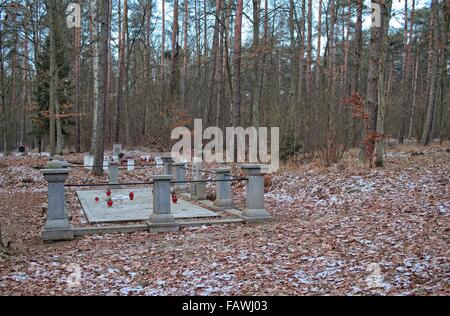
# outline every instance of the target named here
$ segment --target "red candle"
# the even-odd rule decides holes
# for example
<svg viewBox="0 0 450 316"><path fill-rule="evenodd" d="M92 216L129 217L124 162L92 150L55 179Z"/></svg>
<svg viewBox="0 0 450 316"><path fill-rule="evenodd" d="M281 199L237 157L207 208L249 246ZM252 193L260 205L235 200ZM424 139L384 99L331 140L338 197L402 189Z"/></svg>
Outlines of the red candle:
<svg viewBox="0 0 450 316"><path fill-rule="evenodd" d="M134 192L130 192L129 196L131 201L135 200L134 199L134 195L135 196Z"/></svg>
<svg viewBox="0 0 450 316"><path fill-rule="evenodd" d="M172 193L172 201L175 205L176 203L177 205L178 199L175 193Z"/></svg>

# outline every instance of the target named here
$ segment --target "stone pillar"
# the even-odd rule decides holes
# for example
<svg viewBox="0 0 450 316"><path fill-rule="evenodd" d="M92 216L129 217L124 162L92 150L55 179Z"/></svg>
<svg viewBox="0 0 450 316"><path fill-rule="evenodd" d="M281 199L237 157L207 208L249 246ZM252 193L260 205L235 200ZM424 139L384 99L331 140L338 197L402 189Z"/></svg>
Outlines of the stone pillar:
<svg viewBox="0 0 450 316"><path fill-rule="evenodd" d="M164 174L172 176L173 175L172 170L173 159L170 157L162 157L162 158L164 165Z"/></svg>
<svg viewBox="0 0 450 316"><path fill-rule="evenodd" d="M109 164L109 184L118 184L119 182L119 162L117 161L110 161Z"/></svg>
<svg viewBox="0 0 450 316"><path fill-rule="evenodd" d="M172 176L168 175L162 175L153 177L153 212L150 218L150 230L158 232L175 231L179 229L179 225L175 222L175 218L171 212L171 192L170 194Z"/></svg>
<svg viewBox="0 0 450 316"><path fill-rule="evenodd" d="M53 161L57 161L61 162L62 166L62 168L67 168L69 167L69 163L66 161L65 160L61 155L55 155L54 157L49 160Z"/></svg>
<svg viewBox="0 0 450 316"><path fill-rule="evenodd" d="M48 205L47 220L43 230L41 236L44 241L69 240L74 239L74 232L71 227L65 207L64 183L68 176L70 171L68 168L63 168L64 164L60 161L54 161L48 162L46 169L42 170L43 175L48 183Z"/></svg>
<svg viewBox="0 0 450 316"><path fill-rule="evenodd" d="M104 157L103 164L103 169L104 171L108 171L109 169L109 157Z"/></svg>
<svg viewBox="0 0 450 316"><path fill-rule="evenodd" d="M186 181L186 164L184 163L175 163L177 164L173 164L174 175L175 177L175 181ZM175 192L184 192L187 190L187 186L185 182L181 184L175 184L174 189Z"/></svg>
<svg viewBox="0 0 450 316"><path fill-rule="evenodd" d="M94 163L94 157L89 155L85 155L84 158L84 167L89 170L92 170L92 167Z"/></svg>
<svg viewBox="0 0 450 316"><path fill-rule="evenodd" d="M193 182L190 189L191 197L192 199L197 200L205 200L207 199L206 192L206 182ZM200 162L194 162L193 165L193 180L196 181L200 181L204 180L203 174L202 171L202 163Z"/></svg>
<svg viewBox="0 0 450 316"><path fill-rule="evenodd" d="M112 154L114 157L118 157L122 151L122 145L120 144L113 144L113 150Z"/></svg>
<svg viewBox="0 0 450 316"><path fill-rule="evenodd" d="M244 173L248 179L246 190L246 207L242 213L243 217L249 222L255 222L271 220L271 215L267 211L265 207L264 196L264 176L266 172L264 166L260 165L243 165L241 167Z"/></svg>
<svg viewBox="0 0 450 316"><path fill-rule="evenodd" d="M215 180L219 180L216 184L216 199L213 205L219 208L224 209L235 208L235 204L232 200L231 193L231 181L220 181L223 180L231 180L231 173L230 168L225 168L221 169L216 169L215 171L216 175Z"/></svg>
<svg viewBox="0 0 450 316"><path fill-rule="evenodd" d="M135 169L135 160L133 159L127 159L127 171L134 171Z"/></svg>

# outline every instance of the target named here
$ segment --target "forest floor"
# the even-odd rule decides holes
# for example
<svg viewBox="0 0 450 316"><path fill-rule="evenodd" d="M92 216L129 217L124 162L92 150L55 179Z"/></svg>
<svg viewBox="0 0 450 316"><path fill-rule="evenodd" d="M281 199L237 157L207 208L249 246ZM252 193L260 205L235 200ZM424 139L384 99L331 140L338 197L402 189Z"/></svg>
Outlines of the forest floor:
<svg viewBox="0 0 450 316"><path fill-rule="evenodd" d="M428 148L405 146L388 149L386 168L370 169L358 164L355 152L350 152L341 163L327 168L314 161L306 164L289 164L267 179L266 203L275 221L258 225L240 225L185 228L179 232L159 234L146 232L127 234L85 236L69 242L44 243L39 239L44 217L40 206L46 201L46 184L38 169L45 165L46 158L13 157L0 160L0 220L4 243L10 244L6 252L0 253L0 295L280 295L450 295L450 148L448 143L442 146L434 145ZM85 170L77 169L70 175L73 181L98 181ZM245 194L243 186L235 186L234 193L241 205ZM132 179L148 179L147 174L138 172ZM82 161L82 155L69 155L65 159ZM74 219L81 224L83 220L75 213Z"/></svg>

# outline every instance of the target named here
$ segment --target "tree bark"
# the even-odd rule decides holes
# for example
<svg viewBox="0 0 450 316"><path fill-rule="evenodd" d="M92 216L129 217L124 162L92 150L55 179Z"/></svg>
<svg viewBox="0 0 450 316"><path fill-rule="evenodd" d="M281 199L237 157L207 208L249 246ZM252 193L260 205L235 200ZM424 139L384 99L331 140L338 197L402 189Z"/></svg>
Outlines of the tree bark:
<svg viewBox="0 0 450 316"><path fill-rule="evenodd" d="M234 71L233 84L233 105L232 122L234 127L240 126L241 122L241 46L242 26L243 4L243 0L237 0L237 7L235 21L234 45L233 66Z"/></svg>
<svg viewBox="0 0 450 316"><path fill-rule="evenodd" d="M357 92L358 93L360 92L359 81L361 63L362 43L362 30L363 8L363 0L357 0L357 17L355 33L354 49L353 66L352 72L353 72L351 91L353 93Z"/></svg>
<svg viewBox="0 0 450 316"><path fill-rule="evenodd" d="M2 136L3 148L4 156L7 156L9 153L7 141L7 117L6 96L5 73L4 61L3 42L3 22L0 18L0 98L1 104L0 113ZM0 7L0 16L3 13Z"/></svg>
<svg viewBox="0 0 450 316"><path fill-rule="evenodd" d="M260 125L260 90L261 88L260 75L261 55L259 51L260 33L260 12L261 0L253 0L253 53L254 57L253 78L253 88L252 97L253 101L252 110L252 125L258 129Z"/></svg>
<svg viewBox="0 0 450 316"><path fill-rule="evenodd" d="M432 136L433 125L435 117L436 98L437 78L437 48L434 44L436 43L434 39L436 30L435 31L436 23L436 8L437 4L436 0L432 0L429 33L428 65L428 79L429 89L427 105L427 110L426 119L422 134L421 143L425 146L429 145L432 140L433 134Z"/></svg>
<svg viewBox="0 0 450 316"><path fill-rule="evenodd" d="M99 74L99 49L98 26L99 25L98 18L98 5L97 0L91 0L90 5L90 16L92 24L93 60L93 117L92 130L90 151L91 155L93 155L97 146L97 141L98 137L97 135L98 125L97 127L100 108L99 101L99 85L100 81Z"/></svg>
<svg viewBox="0 0 450 316"><path fill-rule="evenodd" d="M316 68L316 85L317 97L320 93L320 91L321 83L320 85L321 75L321 43L322 23L322 8L323 0L319 0L319 4L318 21L318 27L317 25L318 30L317 47Z"/></svg>
<svg viewBox="0 0 450 316"><path fill-rule="evenodd" d="M440 114L439 135L440 143L442 144L447 135L446 134L446 130L448 115L448 69L447 65L449 45L448 44L448 31L450 28L450 5L448 1L443 1L443 27L441 27L441 44L442 50L440 67L441 67L441 89L440 109L441 107Z"/></svg>
<svg viewBox="0 0 450 316"><path fill-rule="evenodd" d="M306 108L309 113L315 110L311 108L312 90L312 48L313 50L312 43L312 15L313 17L312 8L312 0L308 0L308 12L307 43L307 49L306 72Z"/></svg>
<svg viewBox="0 0 450 316"><path fill-rule="evenodd" d="M172 65L171 74L172 72L171 81L171 91L172 99L174 100L178 97L179 93L179 79L178 72L179 74L178 65L178 55L179 51L178 46L178 34L179 28L178 13L179 11L178 0L174 0L173 19L172 42L172 50L171 59Z"/></svg>
<svg viewBox="0 0 450 316"><path fill-rule="evenodd" d="M365 139L366 145L366 158L372 163L375 146L377 126L377 117L379 102L378 98L379 88L380 60L382 53L386 9L382 0L372 0L372 5L379 6L380 18L379 26L374 23L373 22L371 31L370 52L368 78L367 96L366 105L366 110L368 114L368 120L367 122Z"/></svg>
<svg viewBox="0 0 450 316"><path fill-rule="evenodd" d="M376 158L375 162L376 166L381 167L384 165L384 158L385 148L384 144L385 122L386 106L385 79L385 72L387 49L387 36L381 35L383 36L381 50L381 55L379 68L378 99L378 106L376 128L377 135L375 143L375 152ZM383 34L388 34L389 30L390 18L392 5L392 1L387 1L386 3L387 7L385 13L384 21L383 26Z"/></svg>
<svg viewBox="0 0 450 316"><path fill-rule="evenodd" d="M184 110L186 108L187 88L187 79L188 79L187 75L189 59L190 55L188 49L188 40L189 18L189 3L185 0L184 3L184 14L183 31L184 35L183 46L183 57L182 80L182 86L181 90L182 95L181 100L181 105Z"/></svg>
<svg viewBox="0 0 450 316"><path fill-rule="evenodd" d="M124 107L124 101L125 85L128 85L125 81L125 75L126 67L125 63L126 57L126 51L125 46L127 38L127 33L128 18L128 4L127 0L124 0L123 7L123 12L120 6L121 4L119 0L119 62L119 73L117 95L115 126L114 142L119 144L121 137L120 137L123 125L121 112L123 111Z"/></svg>
<svg viewBox="0 0 450 316"><path fill-rule="evenodd" d="M100 47L99 66L101 71L99 77L100 84L99 87L99 93L100 99L99 110L97 120L96 141L96 145L94 153L94 162L93 175L99 176L103 174L104 145L105 139L105 134L104 130L105 124L105 112L109 102L109 87L107 82L108 70L109 41L110 23L110 0L99 0L101 7L101 20Z"/></svg>
<svg viewBox="0 0 450 316"><path fill-rule="evenodd" d="M50 155L53 156L56 154L56 122L55 118L57 103L56 92L57 94L57 79L58 69L56 57L57 51L55 34L56 30L56 12L57 0L49 0L47 6L50 30L50 76L49 99L49 104L50 126L49 134L50 150Z"/></svg>
<svg viewBox="0 0 450 316"><path fill-rule="evenodd" d="M74 27L74 39L75 43L74 48L74 72L75 90L74 101L76 114L75 123L75 151L80 153L81 149L81 125L80 121L81 111L80 101L81 87L80 77L81 65L81 27ZM82 0L77 0L77 4L82 7Z"/></svg>

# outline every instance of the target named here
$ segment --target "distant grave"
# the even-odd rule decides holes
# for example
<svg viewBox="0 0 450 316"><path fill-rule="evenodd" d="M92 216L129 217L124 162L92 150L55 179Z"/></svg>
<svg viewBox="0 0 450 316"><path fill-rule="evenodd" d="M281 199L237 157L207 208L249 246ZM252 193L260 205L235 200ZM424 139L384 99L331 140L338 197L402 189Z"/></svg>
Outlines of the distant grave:
<svg viewBox="0 0 450 316"><path fill-rule="evenodd" d="M119 157L120 153L122 153L122 145L120 144L114 144L113 146L113 150L112 155L115 157Z"/></svg>

